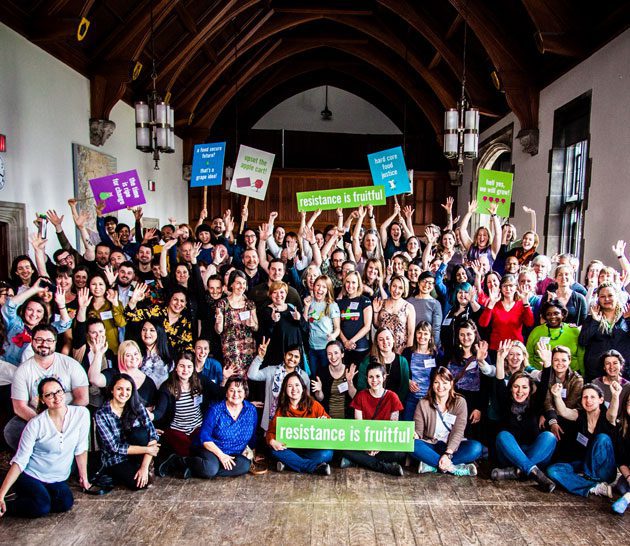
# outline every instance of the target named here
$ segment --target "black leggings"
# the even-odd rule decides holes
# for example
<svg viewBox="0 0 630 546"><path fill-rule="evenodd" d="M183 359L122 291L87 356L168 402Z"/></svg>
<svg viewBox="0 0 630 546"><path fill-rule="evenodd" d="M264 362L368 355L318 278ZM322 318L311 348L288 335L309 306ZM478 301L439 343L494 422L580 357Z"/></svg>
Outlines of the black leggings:
<svg viewBox="0 0 630 546"><path fill-rule="evenodd" d="M135 477L145 455L129 455L126 460L122 462L107 468L106 470L116 483L124 486L132 490L139 490ZM143 446L147 446L150 440L149 432L147 428L137 427L129 431L124 433L126 441L130 445Z"/></svg>

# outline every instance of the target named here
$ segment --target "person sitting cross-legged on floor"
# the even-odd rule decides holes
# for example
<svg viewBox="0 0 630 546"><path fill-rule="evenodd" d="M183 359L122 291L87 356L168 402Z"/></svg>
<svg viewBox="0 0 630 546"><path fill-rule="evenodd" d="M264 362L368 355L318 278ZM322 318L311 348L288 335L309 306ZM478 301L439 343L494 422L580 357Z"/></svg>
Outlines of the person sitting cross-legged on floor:
<svg viewBox="0 0 630 546"><path fill-rule="evenodd" d="M328 419L328 415L320 403L315 400L309 395L307 386L298 372L294 371L285 376L281 388L277 410L266 434L266 440L271 449L271 456L277 460L277 468L280 472L286 466L298 472L311 473L329 475L331 471L329 464L333 457L333 451L326 449L289 449L280 441L276 437L277 417L296 417L301 418Z"/></svg>
<svg viewBox="0 0 630 546"><path fill-rule="evenodd" d="M412 456L420 462L418 473L435 472L439 471L460 476L473 476L478 473L474 463L482 454L482 445L477 441L463 439L468 417L466 401L463 397L455 392L453 374L445 367L434 368L429 390L424 398L419 401L414 414L416 440Z"/></svg>

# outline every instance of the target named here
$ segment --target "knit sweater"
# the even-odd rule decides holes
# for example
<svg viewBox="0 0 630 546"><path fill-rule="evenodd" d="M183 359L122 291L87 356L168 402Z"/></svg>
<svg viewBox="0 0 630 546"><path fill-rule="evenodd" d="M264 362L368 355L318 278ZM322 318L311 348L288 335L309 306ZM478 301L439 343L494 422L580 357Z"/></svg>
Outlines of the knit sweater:
<svg viewBox="0 0 630 546"><path fill-rule="evenodd" d="M512 308L508 311L504 310L503 302L498 302L492 309L485 308L479 320L479 325L484 328L491 325L490 340L489 345L491 350L498 350L500 342L508 339L517 340L523 342L522 330L523 326L531 327L534 323L534 319L532 311L530 307L525 307L520 300L515 302Z"/></svg>

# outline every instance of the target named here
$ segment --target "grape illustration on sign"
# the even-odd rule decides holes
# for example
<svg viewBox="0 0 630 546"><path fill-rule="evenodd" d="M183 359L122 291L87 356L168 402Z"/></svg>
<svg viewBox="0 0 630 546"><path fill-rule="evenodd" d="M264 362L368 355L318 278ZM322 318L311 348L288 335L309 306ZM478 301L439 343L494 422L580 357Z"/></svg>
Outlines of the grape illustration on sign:
<svg viewBox="0 0 630 546"><path fill-rule="evenodd" d="M239 151L230 189L231 192L243 195L264 201L275 157L274 154L246 146L241 145Z"/></svg>
<svg viewBox="0 0 630 546"><path fill-rule="evenodd" d="M370 154L367 155L374 186L381 185L385 187L385 191L386 197L407 193L410 193L411 187L409 176L405 163L403 152L401 147L394 148Z"/></svg>
<svg viewBox="0 0 630 546"><path fill-rule="evenodd" d="M497 171L485 169L480 169L479 174L477 197L477 212L483 214L488 214L488 208L490 204L498 204L497 215L506 218L510 216L511 199L513 184L513 174L508 172Z"/></svg>

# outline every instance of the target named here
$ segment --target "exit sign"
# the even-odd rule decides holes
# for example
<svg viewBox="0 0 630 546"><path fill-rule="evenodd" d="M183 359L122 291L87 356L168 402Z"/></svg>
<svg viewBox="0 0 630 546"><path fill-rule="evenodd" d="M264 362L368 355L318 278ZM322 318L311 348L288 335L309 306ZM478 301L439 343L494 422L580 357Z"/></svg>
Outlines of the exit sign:
<svg viewBox="0 0 630 546"><path fill-rule="evenodd" d="M0 134L0 152L6 152L6 136L2 134Z"/></svg>

